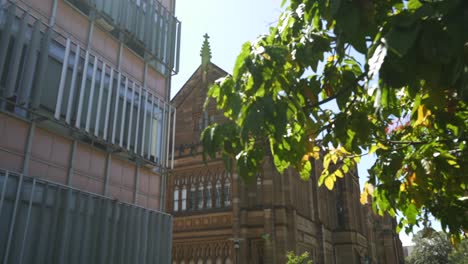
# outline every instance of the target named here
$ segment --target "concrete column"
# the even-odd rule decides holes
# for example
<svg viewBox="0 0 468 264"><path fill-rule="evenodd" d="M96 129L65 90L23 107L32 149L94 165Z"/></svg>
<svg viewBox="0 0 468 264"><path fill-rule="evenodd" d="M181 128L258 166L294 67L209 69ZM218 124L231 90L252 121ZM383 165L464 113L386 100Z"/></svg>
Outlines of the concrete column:
<svg viewBox="0 0 468 264"><path fill-rule="evenodd" d="M92 42L94 30L95 23L95 19L96 15L95 10L91 10L89 17L90 21L90 23L88 31L87 41L86 46L86 50L90 50Z"/></svg>
<svg viewBox="0 0 468 264"><path fill-rule="evenodd" d="M166 187L167 179L169 172L166 170L162 170L164 171L159 174L158 174L161 179L160 182L160 206L159 210L161 211L165 211L166 207L165 200ZM179 192L179 197L183 197L181 195L182 189L180 189ZM188 192L191 190L187 189L187 198L188 196ZM181 202L180 201L180 206L182 206ZM181 210L181 207L179 207L179 210Z"/></svg>
<svg viewBox="0 0 468 264"><path fill-rule="evenodd" d="M112 153L109 148L107 151L106 161L105 172L104 186L103 190L103 194L104 196L108 196L108 187L110 174L112 161Z"/></svg>
<svg viewBox="0 0 468 264"><path fill-rule="evenodd" d="M24 156L23 163L22 173L27 175L29 171L29 162L30 164L32 145L33 141L35 132L36 124L33 120L30 124L29 132L28 135L24 152Z"/></svg>
<svg viewBox="0 0 468 264"><path fill-rule="evenodd" d="M137 161L135 167L135 181L134 198L134 204L137 205L138 201L138 195L139 183L140 169L140 165L141 167L140 161Z"/></svg>
<svg viewBox="0 0 468 264"><path fill-rule="evenodd" d="M72 146L70 152L69 167L68 171L66 185L72 187L72 183L74 171L74 165L76 153L77 144L79 144L75 138L72 143Z"/></svg>
<svg viewBox="0 0 468 264"><path fill-rule="evenodd" d="M51 28L52 26L52 29L55 25L55 21L57 9L57 4L58 0L53 0L52 2L51 11L51 15L49 19L49 24Z"/></svg>

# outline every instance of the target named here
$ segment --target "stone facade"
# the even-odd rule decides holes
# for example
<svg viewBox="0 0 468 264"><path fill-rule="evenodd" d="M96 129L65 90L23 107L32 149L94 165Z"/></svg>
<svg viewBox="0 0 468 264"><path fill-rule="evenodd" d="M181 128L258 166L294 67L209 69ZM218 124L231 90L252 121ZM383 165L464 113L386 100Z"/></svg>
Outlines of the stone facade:
<svg viewBox="0 0 468 264"><path fill-rule="evenodd" d="M286 252L291 251L298 253L308 251L315 263L403 263L401 244L394 230L395 221L389 217L377 217L369 207L362 206L359 201L360 192L358 176L355 170L338 182L333 191L317 186L317 180L321 165L317 163L309 181L303 181L293 169L288 169L281 175L275 169L271 160L267 159L264 164L262 172L249 182L243 181L235 171L229 171L220 160L203 161L201 154L200 133L207 124L225 121L223 115L216 110L211 102L204 111L203 106L206 97L207 87L217 79L228 74L223 70L210 62L199 67L172 101L177 110L175 141L175 165L174 170L168 181L167 208L174 216L173 245L173 263L285 263Z"/></svg>

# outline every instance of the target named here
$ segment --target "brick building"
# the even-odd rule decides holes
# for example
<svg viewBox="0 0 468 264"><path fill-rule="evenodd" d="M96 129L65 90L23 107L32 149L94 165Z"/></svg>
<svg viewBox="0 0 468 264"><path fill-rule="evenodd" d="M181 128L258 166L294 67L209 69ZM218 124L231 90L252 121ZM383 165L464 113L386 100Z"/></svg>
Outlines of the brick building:
<svg viewBox="0 0 468 264"><path fill-rule="evenodd" d="M337 182L333 191L317 187L317 178L320 173L320 163L316 163L310 181L303 182L294 170L288 169L281 176L268 158L263 166L263 172L247 184L234 172L228 171L221 160L212 160L203 163L201 153L200 134L204 127L213 122L225 122L224 116L211 104L203 111L203 104L206 97L207 87L217 79L228 74L209 60L211 56L206 36L202 49L202 63L173 99L173 104L178 110L176 121L175 142L175 165L173 173L168 182L167 203L168 211L174 215L173 249L173 263L284 263L286 252L291 251L298 253L309 251L315 263L389 263L403 263L401 244L394 230L395 221L389 217L378 217L367 207L360 204L359 200L360 192L358 176L356 170L349 173L344 179Z"/></svg>
<svg viewBox="0 0 468 264"><path fill-rule="evenodd" d="M171 76L178 72L178 54L180 35L180 23L175 17L175 0L0 0L0 260L9 263L170 263L172 216L163 213L167 174L173 163L169 155L169 138L174 128L175 109L169 102Z"/></svg>

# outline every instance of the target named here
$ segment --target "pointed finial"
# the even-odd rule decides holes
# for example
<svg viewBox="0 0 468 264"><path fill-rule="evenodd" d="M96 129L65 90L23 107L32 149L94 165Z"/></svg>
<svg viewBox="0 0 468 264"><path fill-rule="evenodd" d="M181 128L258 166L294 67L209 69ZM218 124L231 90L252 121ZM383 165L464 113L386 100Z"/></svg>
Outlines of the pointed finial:
<svg viewBox="0 0 468 264"><path fill-rule="evenodd" d="M201 55L202 61L202 66L205 67L209 64L211 58L211 54L210 45L208 40L209 38L208 34L205 34L203 37L205 38L203 43L200 55Z"/></svg>

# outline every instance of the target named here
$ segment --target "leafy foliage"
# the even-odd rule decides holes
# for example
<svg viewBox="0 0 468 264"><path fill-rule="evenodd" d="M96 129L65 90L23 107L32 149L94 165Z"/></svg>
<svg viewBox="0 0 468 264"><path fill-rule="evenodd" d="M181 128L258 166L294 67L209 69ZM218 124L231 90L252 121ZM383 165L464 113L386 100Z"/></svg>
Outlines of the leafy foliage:
<svg viewBox="0 0 468 264"><path fill-rule="evenodd" d="M285 262L288 264L312 264L312 261L310 260L309 253L307 252L305 252L299 256L294 254L293 252L288 252L287 256L286 257L287 261Z"/></svg>
<svg viewBox="0 0 468 264"><path fill-rule="evenodd" d="M468 263L468 240L464 240L455 247L450 242L448 237L445 233L433 231L435 230L428 228L420 231L413 237L413 241L415 244L414 248L410 256L406 259L406 263L411 264L430 264L432 263L437 264L441 263L456 264L464 264Z"/></svg>
<svg viewBox="0 0 468 264"><path fill-rule="evenodd" d="M468 151L467 147L468 117L468 32L465 27L468 23L468 1L460 0L431 1L413 0L406 1L398 0L379 1L365 0L291 0L276 26L269 33L243 45L232 75L220 80L210 89L209 96L233 123L208 127L202 135L206 154L214 157L220 150L224 157L235 160L240 176L251 177L260 169L265 155L271 155L278 171L282 172L290 166L295 167L304 179L308 178L312 169L311 159L323 160L323 170L318 181L329 189L355 165L363 155L375 153L378 159L371 169L363 196L371 195L373 208L381 214L386 211L393 215L401 213L399 227L409 231L417 223L429 224L428 217L432 214L456 238L468 230Z"/></svg>
<svg viewBox="0 0 468 264"><path fill-rule="evenodd" d="M415 244L414 248L411 254L406 261L407 264L431 264L448 263L449 255L452 250L452 246L449 241L447 237L444 233L436 232L430 229L420 230L413 238L413 241Z"/></svg>
<svg viewBox="0 0 468 264"><path fill-rule="evenodd" d="M457 245L455 249L453 250L449 256L449 263L452 264L468 264L468 239L464 239L461 243Z"/></svg>

